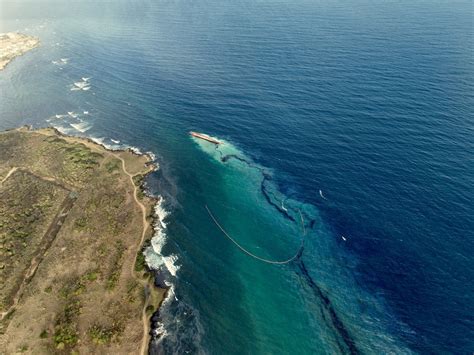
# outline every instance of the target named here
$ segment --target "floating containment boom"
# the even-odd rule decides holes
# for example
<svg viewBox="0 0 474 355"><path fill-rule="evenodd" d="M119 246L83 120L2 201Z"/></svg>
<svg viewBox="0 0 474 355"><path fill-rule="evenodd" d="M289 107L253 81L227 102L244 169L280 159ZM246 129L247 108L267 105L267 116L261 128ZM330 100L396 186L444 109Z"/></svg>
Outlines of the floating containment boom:
<svg viewBox="0 0 474 355"><path fill-rule="evenodd" d="M189 134L194 137L210 142L217 145L221 144L221 142L205 134L196 132L190 131Z"/></svg>

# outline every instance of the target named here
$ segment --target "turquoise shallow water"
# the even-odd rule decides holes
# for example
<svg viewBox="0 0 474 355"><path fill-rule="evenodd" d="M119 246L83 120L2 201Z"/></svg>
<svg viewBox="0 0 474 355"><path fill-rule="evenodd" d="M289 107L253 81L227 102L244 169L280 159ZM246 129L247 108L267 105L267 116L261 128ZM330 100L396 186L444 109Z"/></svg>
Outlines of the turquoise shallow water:
<svg viewBox="0 0 474 355"><path fill-rule="evenodd" d="M140 1L92 2L0 1L0 31L19 30L41 37L41 47L12 62L0 76L0 129L31 123L35 126L53 125L67 133L88 136L114 147L130 146L155 153L161 168L147 181L150 192L164 197L156 212L162 219L146 259L157 269L157 282L172 286L173 291L155 320L157 328L153 353L472 353L474 336L472 271L474 250L472 230L474 184L473 138L473 38L471 2L373 2L247 1ZM307 234L301 258L287 265L266 265L242 253L219 230L206 213L206 203L232 237L257 256L283 260L299 249L301 234L298 210L302 213ZM188 130L203 131L228 142L221 148L189 138Z"/></svg>

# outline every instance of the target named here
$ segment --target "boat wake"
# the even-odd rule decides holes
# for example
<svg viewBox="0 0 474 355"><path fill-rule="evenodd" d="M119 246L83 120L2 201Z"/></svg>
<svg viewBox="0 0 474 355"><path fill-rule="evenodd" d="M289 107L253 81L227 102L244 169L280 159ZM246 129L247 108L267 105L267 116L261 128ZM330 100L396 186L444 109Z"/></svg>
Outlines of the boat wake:
<svg viewBox="0 0 474 355"><path fill-rule="evenodd" d="M328 200L327 199L323 194L322 190L319 190L319 193L322 199L323 198L324 200Z"/></svg>

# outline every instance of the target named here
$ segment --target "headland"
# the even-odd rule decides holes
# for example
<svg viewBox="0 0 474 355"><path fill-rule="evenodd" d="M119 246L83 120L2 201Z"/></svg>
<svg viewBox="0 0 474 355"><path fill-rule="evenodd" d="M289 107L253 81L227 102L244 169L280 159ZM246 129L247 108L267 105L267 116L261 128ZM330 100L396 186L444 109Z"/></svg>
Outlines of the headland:
<svg viewBox="0 0 474 355"><path fill-rule="evenodd" d="M6 66L9 63L16 57L22 55L26 52L38 46L40 42L38 38L15 32L9 32L0 34L0 70L3 70Z"/></svg>
<svg viewBox="0 0 474 355"><path fill-rule="evenodd" d="M166 290L155 288L153 276L147 268L142 252L143 245L153 236L153 207L156 201L144 193L141 185L144 177L155 169L150 157L136 154L129 150L112 151L88 139L66 136L51 128L33 130L27 127L0 132L0 349L6 353L138 353L145 354L149 343L150 317L159 306Z"/></svg>

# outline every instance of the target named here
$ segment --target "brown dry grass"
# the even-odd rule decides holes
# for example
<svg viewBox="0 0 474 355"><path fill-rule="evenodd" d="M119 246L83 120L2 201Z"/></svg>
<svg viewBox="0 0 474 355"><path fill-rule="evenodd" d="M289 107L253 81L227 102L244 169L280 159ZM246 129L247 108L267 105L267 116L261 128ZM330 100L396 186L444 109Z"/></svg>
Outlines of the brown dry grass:
<svg viewBox="0 0 474 355"><path fill-rule="evenodd" d="M137 190L131 181L131 176L148 173L147 158L127 152L111 152L92 142L78 138L65 137L50 129L35 131L22 129L0 133L0 182L14 166L19 168L0 185L0 193L10 196L0 202L0 211L7 211L6 223L0 224L0 236L4 235L9 244L15 237L11 232L35 213L41 217L31 222L33 226L29 229L27 247L21 243L12 244L15 254L0 260L8 272L0 272L1 285L14 284L8 294L0 323L0 353L13 353L21 351L27 353L136 353L147 342L148 318L144 310L150 301L144 299L144 289L149 282L134 271L135 258L143 239L150 238L152 232L142 212L150 212L153 201L147 198L136 199ZM46 249L44 244L45 232L60 215L64 220ZM50 201L47 208L38 212L30 211L30 201L42 201ZM72 191L74 203L69 211L61 210L60 205ZM155 291L155 308L163 293ZM16 290L17 304L12 305ZM31 275L25 278L25 268ZM16 219L12 217L8 213L15 213ZM33 271L29 264L36 264ZM26 200L20 196L29 196Z"/></svg>

